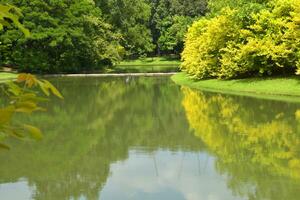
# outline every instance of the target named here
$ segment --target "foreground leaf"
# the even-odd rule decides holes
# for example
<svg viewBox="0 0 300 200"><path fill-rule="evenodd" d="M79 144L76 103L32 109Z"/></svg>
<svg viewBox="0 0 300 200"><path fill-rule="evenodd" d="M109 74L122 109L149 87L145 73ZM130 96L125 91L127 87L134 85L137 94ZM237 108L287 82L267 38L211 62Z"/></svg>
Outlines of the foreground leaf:
<svg viewBox="0 0 300 200"><path fill-rule="evenodd" d="M42 139L42 134L41 130L36 127L30 125L24 124L26 125L23 125L25 130L35 139L39 140Z"/></svg>

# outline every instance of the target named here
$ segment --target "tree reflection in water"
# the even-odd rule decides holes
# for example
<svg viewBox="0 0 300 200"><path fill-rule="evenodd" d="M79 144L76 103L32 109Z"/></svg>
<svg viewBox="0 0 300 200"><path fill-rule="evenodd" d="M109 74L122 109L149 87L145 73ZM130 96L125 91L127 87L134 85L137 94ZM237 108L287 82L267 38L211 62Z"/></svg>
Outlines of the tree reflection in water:
<svg viewBox="0 0 300 200"><path fill-rule="evenodd" d="M77 199L83 196L89 199L98 199L100 191L110 174L110 164L127 159L129 150L136 147L142 148L143 151L149 154L159 149L190 151L198 152L204 146L191 134L186 134L188 127L183 108L181 107L182 95L178 87L170 83L167 78L150 78L112 79L73 78L69 79L55 79L51 80L60 90L66 99L62 102L52 100L48 106L48 112L38 114L29 119L23 119L42 128L46 134L41 142L12 143L12 151L0 155L1 164L0 169L0 182L4 183L11 182L16 182L21 178L26 178L35 191L34 199L46 200L60 199L64 200L73 198Z"/></svg>
<svg viewBox="0 0 300 200"><path fill-rule="evenodd" d="M297 199L300 195L300 191L295 188L300 188L300 151L299 110L299 104L257 99L253 98L226 95L197 91L183 87L184 98L183 103L190 126L195 130L195 136L199 137L206 145L208 150L214 154L217 159L216 166L219 172L229 176L228 186L237 194L252 199Z"/></svg>

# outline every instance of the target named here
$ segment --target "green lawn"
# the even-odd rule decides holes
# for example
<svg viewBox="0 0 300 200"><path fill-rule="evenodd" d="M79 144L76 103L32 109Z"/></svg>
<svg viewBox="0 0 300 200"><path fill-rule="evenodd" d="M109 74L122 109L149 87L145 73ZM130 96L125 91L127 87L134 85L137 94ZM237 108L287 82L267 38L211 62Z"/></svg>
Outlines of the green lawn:
<svg viewBox="0 0 300 200"><path fill-rule="evenodd" d="M159 73L168 72L177 72L179 71L180 61L178 58L166 57L151 57L153 58L148 58L122 61L121 63L117 65L112 68L107 69L105 72L108 73L156 73L161 72Z"/></svg>
<svg viewBox="0 0 300 200"><path fill-rule="evenodd" d="M15 79L17 76L18 75L14 73L0 72L0 82L4 82L8 80Z"/></svg>
<svg viewBox="0 0 300 200"><path fill-rule="evenodd" d="M170 65L175 65L179 66L180 64L180 60L179 58L169 57L151 57L149 58L143 58L132 60L127 60L123 61L119 64L116 66L137 66L144 65L142 66L149 65L155 66Z"/></svg>
<svg viewBox="0 0 300 200"><path fill-rule="evenodd" d="M265 98L284 100L300 100L300 77L296 76L286 77L257 78L240 79L230 80L220 80L216 79L202 80L197 81L190 78L187 74L182 72L172 76L172 80L176 83L180 85L187 86L193 88L202 90L206 90L216 92L227 93L241 95L262 97Z"/></svg>
<svg viewBox="0 0 300 200"><path fill-rule="evenodd" d="M179 65L132 65L130 66L116 66L112 68L107 69L105 72L108 73L155 73L174 72L178 72L179 70Z"/></svg>

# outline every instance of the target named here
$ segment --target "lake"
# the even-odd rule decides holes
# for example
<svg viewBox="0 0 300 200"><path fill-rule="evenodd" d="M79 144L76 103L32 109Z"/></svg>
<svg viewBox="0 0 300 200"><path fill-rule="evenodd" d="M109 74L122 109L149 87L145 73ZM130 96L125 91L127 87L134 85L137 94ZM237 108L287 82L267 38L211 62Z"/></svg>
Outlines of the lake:
<svg viewBox="0 0 300 200"><path fill-rule="evenodd" d="M287 102L221 94L194 90L176 85L167 77L83 78L52 78L51 82L61 91L65 98L63 101L55 99L46 104L47 112L37 113L26 119L21 117L20 120L40 127L45 135L41 141L9 141L12 150L0 152L0 200L9 200L155 200L287 200L300 199L300 103Z"/></svg>

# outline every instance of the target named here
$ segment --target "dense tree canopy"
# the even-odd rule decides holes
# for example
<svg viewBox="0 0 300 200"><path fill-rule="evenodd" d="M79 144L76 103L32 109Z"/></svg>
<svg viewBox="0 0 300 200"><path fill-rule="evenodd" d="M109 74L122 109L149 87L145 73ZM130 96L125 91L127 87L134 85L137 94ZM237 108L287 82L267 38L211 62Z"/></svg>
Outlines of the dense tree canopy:
<svg viewBox="0 0 300 200"><path fill-rule="evenodd" d="M121 48L118 43L118 36L111 31L111 26L104 21L101 16L101 11L96 7L92 1L84 0L42 1L38 0L30 1L18 1L10 0L9 2L21 8L24 15L24 25L31 30L31 37L25 39L20 37L18 33L14 30L9 30L0 36L1 44L1 52L5 52L1 59L3 63L11 65L17 65L19 69L28 71L41 72L56 72L60 71L69 72L73 72L93 69L102 64L108 64L112 63L119 58L119 51Z"/></svg>
<svg viewBox="0 0 300 200"><path fill-rule="evenodd" d="M299 0L188 0L184 1L174 0L64 0L58 1L26 0L22 1L14 0L5 0L3 2L19 6L24 15L23 20L25 25L33 34L28 38L21 37L21 33L11 27L1 31L0 40L0 65L14 66L23 71L42 72L77 72L97 70L102 70L103 66L112 65L119 62L122 58L135 57L143 55L179 54L184 48L182 69L197 78L208 78L212 77L225 78L231 78L243 76L278 74L296 72L299 67L299 12Z"/></svg>
<svg viewBox="0 0 300 200"><path fill-rule="evenodd" d="M152 33L153 41L156 46L157 53L160 54L162 50L167 53L180 53L183 47L184 36L186 32L188 27L197 17L202 16L206 13L207 6L206 5L206 0L188 0L184 1L174 0L148 0L151 6L152 10L150 22L150 26Z"/></svg>
<svg viewBox="0 0 300 200"><path fill-rule="evenodd" d="M151 52L153 48L152 40L150 31L148 27L148 23L150 16L150 12L151 10L150 5L145 2L145 0L96 0L97 4L99 8L103 11L104 15L108 22L113 25L113 30L118 33L122 36L121 40L121 44L125 47L128 55L135 54L141 54Z"/></svg>
<svg viewBox="0 0 300 200"><path fill-rule="evenodd" d="M4 0L4 2L19 7L23 14L22 22L32 33L30 38L23 38L20 33L13 28L8 28L0 33L0 65L14 66L20 70L40 73L75 72L79 72L95 70L101 70L103 66L112 65L119 61L124 57L145 55L163 51L165 53L180 53L182 49L184 36L188 27L196 17L204 15L206 8L206 0L192 0L181 2L176 0L60 0L44 1L42 0Z"/></svg>

